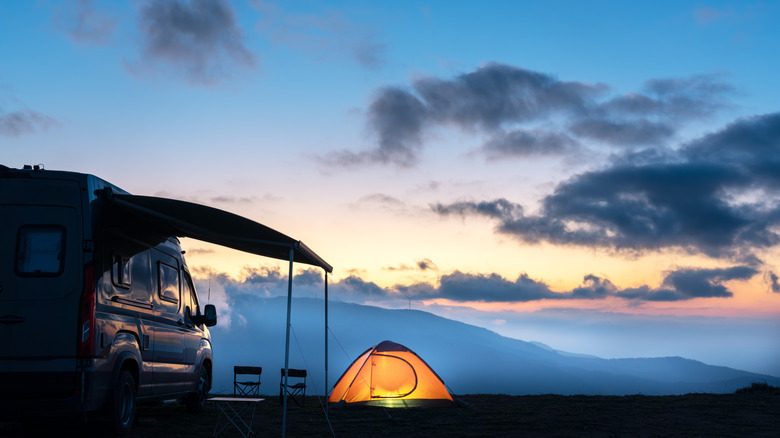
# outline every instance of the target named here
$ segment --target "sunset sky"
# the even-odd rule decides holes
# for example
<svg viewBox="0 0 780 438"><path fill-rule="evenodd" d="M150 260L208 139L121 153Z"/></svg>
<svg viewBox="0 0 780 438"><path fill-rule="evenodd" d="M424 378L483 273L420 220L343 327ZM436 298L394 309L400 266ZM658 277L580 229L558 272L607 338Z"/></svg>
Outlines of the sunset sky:
<svg viewBox="0 0 780 438"><path fill-rule="evenodd" d="M209 205L245 216L305 242L335 268L330 280L332 298L393 308L414 308L482 326L519 339L545 342L555 348L610 357L678 355L780 376L780 85L780 2L672 1L404 1L54 1L0 2L0 163L10 167L42 163L46 168L95 174L135 194L170 197ZM211 277L215 289L253 288L267 295L285 294L283 264L185 238L188 260L202 290ZM316 272L301 270L304 293L317 293L307 287Z"/></svg>

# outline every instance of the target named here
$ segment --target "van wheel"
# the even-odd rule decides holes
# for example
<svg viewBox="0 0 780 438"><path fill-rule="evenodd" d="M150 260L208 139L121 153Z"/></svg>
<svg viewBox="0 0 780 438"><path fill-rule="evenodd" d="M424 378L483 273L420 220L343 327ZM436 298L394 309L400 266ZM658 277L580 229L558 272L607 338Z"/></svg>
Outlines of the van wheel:
<svg viewBox="0 0 780 438"><path fill-rule="evenodd" d="M188 396L184 401L188 411L193 412L200 412L204 407L208 397L208 393L211 387L211 377L208 370L204 364L201 369L197 392Z"/></svg>
<svg viewBox="0 0 780 438"><path fill-rule="evenodd" d="M109 412L112 429L117 435L124 436L129 433L133 425L135 415L136 403L136 388L135 381L132 374L126 370L122 370L111 398L110 408Z"/></svg>

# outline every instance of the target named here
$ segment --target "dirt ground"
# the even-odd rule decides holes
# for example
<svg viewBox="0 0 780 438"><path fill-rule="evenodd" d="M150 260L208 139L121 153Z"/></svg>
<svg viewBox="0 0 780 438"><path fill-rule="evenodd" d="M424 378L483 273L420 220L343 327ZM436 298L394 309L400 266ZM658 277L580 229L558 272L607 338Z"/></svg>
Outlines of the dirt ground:
<svg viewBox="0 0 780 438"><path fill-rule="evenodd" d="M780 437L780 390L742 394L693 394L678 396L546 396L465 395L458 397L466 403L448 408L420 408L406 409L356 408L330 409L328 422L319 398L308 397L303 408L288 408L286 435L290 437L327 437L352 438L373 436L402 437L572 437L577 436L600 437L651 437L682 436L731 437ZM212 436L219 412L211 402L201 414L188 413L178 402L139 407L131 438L187 438ZM59 420L28 423L0 422L0 437L99 437L108 436L98 424L87 425ZM269 397L258 405L253 429L258 437L282 435L282 411L278 397ZM228 430L219 436L238 437L236 431Z"/></svg>

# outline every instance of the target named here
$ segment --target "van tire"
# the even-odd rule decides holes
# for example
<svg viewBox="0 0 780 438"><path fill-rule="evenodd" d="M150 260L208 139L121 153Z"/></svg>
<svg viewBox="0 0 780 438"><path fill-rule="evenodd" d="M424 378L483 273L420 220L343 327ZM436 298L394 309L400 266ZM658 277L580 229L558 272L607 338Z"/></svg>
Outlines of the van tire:
<svg viewBox="0 0 780 438"><path fill-rule="evenodd" d="M211 387L211 376L207 368L204 364L201 368L197 392L186 397L184 401L187 409L190 412L201 412L205 406L206 401L208 397L208 393Z"/></svg>
<svg viewBox="0 0 780 438"><path fill-rule="evenodd" d="M134 420L136 407L136 387L135 380L131 372L127 370L122 370L120 374L111 397L109 408L109 412L112 431L121 436L126 436L132 428Z"/></svg>

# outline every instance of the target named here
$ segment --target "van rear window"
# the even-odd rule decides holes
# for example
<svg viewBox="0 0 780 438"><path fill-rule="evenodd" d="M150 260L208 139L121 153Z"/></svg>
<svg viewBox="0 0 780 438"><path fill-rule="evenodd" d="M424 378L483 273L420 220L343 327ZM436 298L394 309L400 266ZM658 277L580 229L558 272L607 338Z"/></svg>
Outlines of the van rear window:
<svg viewBox="0 0 780 438"><path fill-rule="evenodd" d="M57 225L27 225L20 228L18 233L16 253L16 271L19 275L28 276L58 276L63 272L65 255L65 228Z"/></svg>

